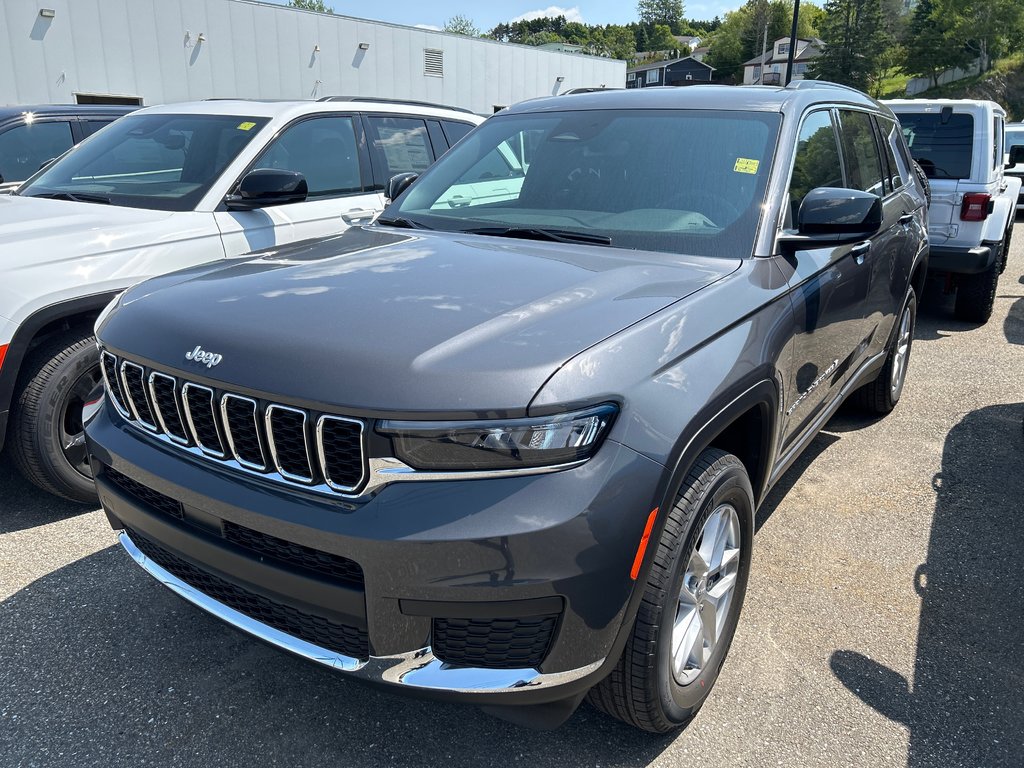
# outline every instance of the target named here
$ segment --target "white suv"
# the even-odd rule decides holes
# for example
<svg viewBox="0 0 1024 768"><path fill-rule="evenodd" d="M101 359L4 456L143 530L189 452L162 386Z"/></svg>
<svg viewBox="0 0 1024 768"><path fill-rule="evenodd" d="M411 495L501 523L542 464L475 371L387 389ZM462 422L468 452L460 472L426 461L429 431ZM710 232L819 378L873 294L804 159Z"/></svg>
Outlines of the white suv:
<svg viewBox="0 0 1024 768"><path fill-rule="evenodd" d="M1024 123L1008 123L1005 127L1005 151L1007 163L1006 168L1007 175L1015 176L1024 182L1024 160L1015 161L1011 156L1014 147L1024 147ZM1024 188L1021 189L1017 201L1017 213L1024 212ZM1018 154L1024 150L1017 149Z"/></svg>
<svg viewBox="0 0 1024 768"><path fill-rule="evenodd" d="M886 100L900 122L911 154L927 175L931 188L928 235L930 244L929 269L952 274L956 290L955 313L960 320L983 323L991 316L998 277L1005 265L1021 178L1004 174L1004 136L1006 112L993 101L951 100Z"/></svg>
<svg viewBox="0 0 1024 768"><path fill-rule="evenodd" d="M65 497L86 502L95 498L82 432L82 409L101 378L91 331L98 313L125 288L153 275L299 240L336 234L353 224L369 223L385 205L383 190L391 175L422 171L481 121L473 113L412 102L329 98L318 102L273 102L218 100L141 109L105 128L29 179L10 196L0 196L0 445L6 441L16 465L34 484Z"/></svg>

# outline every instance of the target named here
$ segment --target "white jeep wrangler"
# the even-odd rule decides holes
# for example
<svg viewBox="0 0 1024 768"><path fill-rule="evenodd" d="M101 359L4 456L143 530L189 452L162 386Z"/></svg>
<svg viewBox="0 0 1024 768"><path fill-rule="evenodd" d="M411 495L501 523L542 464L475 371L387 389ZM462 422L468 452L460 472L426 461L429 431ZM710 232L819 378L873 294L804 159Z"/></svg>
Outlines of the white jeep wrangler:
<svg viewBox="0 0 1024 768"><path fill-rule="evenodd" d="M930 182L931 198L929 213L930 270L948 273L956 291L955 312L957 319L984 324L991 315L999 275L1005 266L1021 179L1004 173L1004 138L1006 114L1001 106L991 101L934 99L885 101L900 121L912 158L920 165Z"/></svg>
<svg viewBox="0 0 1024 768"><path fill-rule="evenodd" d="M92 501L95 495L84 442L81 410L102 378L91 330L100 311L124 289L150 276L290 242L339 233L351 225L371 221L383 208L385 182L396 174L422 171L483 119L467 112L418 103L363 99L280 102L217 100L142 109L112 123L27 180L10 196L0 194L0 449L5 443L18 469L41 488L73 500Z"/></svg>

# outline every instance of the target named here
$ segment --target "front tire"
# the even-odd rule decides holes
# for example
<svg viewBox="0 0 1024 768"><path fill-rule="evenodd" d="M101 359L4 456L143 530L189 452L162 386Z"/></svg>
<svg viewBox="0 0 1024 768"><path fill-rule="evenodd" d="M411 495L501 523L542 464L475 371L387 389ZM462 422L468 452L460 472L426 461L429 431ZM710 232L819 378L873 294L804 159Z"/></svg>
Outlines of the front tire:
<svg viewBox="0 0 1024 768"><path fill-rule="evenodd" d="M754 502L750 482L743 464L734 456L714 448L703 452L688 475L668 516L654 556L636 619L620 661L609 676L588 693L588 701L607 714L648 732L665 733L684 726L698 712L716 681L734 635L749 576L753 530Z"/></svg>
<svg viewBox="0 0 1024 768"><path fill-rule="evenodd" d="M28 480L43 490L76 502L91 503L97 500L85 444L81 409L102 378L94 338L71 333L54 339L38 347L26 361L13 410L9 443L14 464Z"/></svg>

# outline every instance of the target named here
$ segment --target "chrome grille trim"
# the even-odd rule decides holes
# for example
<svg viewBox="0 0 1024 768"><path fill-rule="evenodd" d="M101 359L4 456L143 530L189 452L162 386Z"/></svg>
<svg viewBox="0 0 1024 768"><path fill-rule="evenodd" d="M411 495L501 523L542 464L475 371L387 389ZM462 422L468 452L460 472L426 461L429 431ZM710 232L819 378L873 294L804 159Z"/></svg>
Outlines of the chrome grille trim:
<svg viewBox="0 0 1024 768"><path fill-rule="evenodd" d="M190 444L187 438L183 439L168 428L159 403L154 384L157 379L169 381L172 387L172 394L178 421L182 426L183 432L187 429L186 423L179 400L177 378L154 371L148 376L148 386L154 413L162 431L171 441L179 445L186 446Z"/></svg>
<svg viewBox="0 0 1024 768"><path fill-rule="evenodd" d="M126 372L130 369L138 372L139 383L142 388L143 398L146 398L146 380L144 368L129 361L122 361L120 368L120 381L123 395L136 421L144 427L153 432L159 431L156 424L146 421L142 416L129 386ZM147 400L146 405L151 415L153 413L152 406Z"/></svg>
<svg viewBox="0 0 1024 768"><path fill-rule="evenodd" d="M190 382L183 384L181 392L182 404L184 408L187 423L192 439L202 452L212 457L221 459L226 458L222 442L215 448L204 444L200 438L196 428L189 400L189 393L193 391L205 393L214 427L218 434L218 439L220 443L221 430L217 425L217 415L213 390L208 387Z"/></svg>
<svg viewBox="0 0 1024 768"><path fill-rule="evenodd" d="M272 461L278 473L283 477L294 482L309 484L313 483L312 468L312 462L309 449L309 438L306 426L308 419L305 411L287 406L276 404L271 404L266 409L264 417L265 421L265 428L268 439L269 449ZM277 448L275 444L272 417L275 411L290 412L302 416L302 433L307 465L310 469L310 475L306 477L290 473L282 468L279 460Z"/></svg>
<svg viewBox="0 0 1024 768"><path fill-rule="evenodd" d="M104 380L105 390L119 414L128 419L133 419L133 416L117 395L119 392L123 398L123 385L120 379L118 370L117 359L113 354L104 350L101 353L101 372ZM117 392L113 389L108 373L108 365L110 366L117 385Z"/></svg>
<svg viewBox="0 0 1024 768"><path fill-rule="evenodd" d="M316 441L317 455L325 483L334 490L344 493L349 493L362 485L366 479L366 462L361 460L361 471L359 479L355 484L347 486L334 483L330 477L325 453L323 437L323 429L325 422L331 421L355 424L359 429L360 446L365 445L365 424L361 420L344 417L327 415L321 415L318 419L316 425Z"/></svg>
<svg viewBox="0 0 1024 768"><path fill-rule="evenodd" d="M230 452L234 459L243 467L261 472L266 471L266 452L260 432L258 415L258 404L256 400L243 396L230 393L225 393L221 398L220 406L221 416L221 421ZM242 458L237 451L232 434L231 424L228 415L228 400L243 402L251 405L253 426L261 455L264 459L262 464L256 464Z"/></svg>

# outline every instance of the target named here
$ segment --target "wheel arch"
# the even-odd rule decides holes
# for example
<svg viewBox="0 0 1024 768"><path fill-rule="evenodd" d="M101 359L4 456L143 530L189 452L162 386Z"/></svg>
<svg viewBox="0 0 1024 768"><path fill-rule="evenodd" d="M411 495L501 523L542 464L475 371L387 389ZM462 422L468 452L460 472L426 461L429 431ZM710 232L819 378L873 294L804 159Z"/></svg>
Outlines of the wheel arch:
<svg viewBox="0 0 1024 768"><path fill-rule="evenodd" d="M55 335L66 332L74 328L87 328L91 334L93 324L101 311L122 292L111 291L60 302L37 310L21 323L10 342L0 370L0 450L5 442L9 413L25 359L34 348Z"/></svg>

